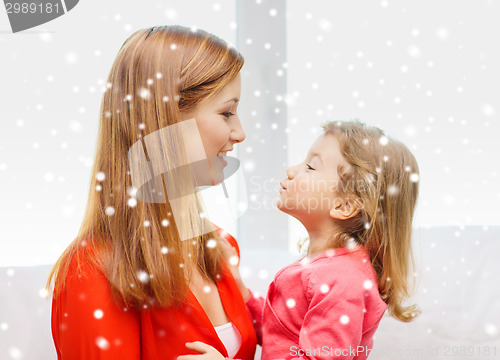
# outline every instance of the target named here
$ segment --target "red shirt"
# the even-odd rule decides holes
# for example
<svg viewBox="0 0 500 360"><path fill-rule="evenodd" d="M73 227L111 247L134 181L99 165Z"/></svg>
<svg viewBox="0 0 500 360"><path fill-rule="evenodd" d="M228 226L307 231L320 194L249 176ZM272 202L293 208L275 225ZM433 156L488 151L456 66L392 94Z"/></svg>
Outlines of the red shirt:
<svg viewBox="0 0 500 360"><path fill-rule="evenodd" d="M70 264L64 290L52 301L52 333L59 360L161 360L173 359L182 354L198 354L185 348L185 342L202 341L216 348L222 354L227 357L227 352L205 312L192 292L188 292L187 299L180 308L167 308L153 307L138 311L126 308L113 300L110 284L103 273L87 262L82 261L83 270L86 276L79 275L76 270L76 256ZM224 277L216 283L223 307L230 320L240 332L242 343L236 355L239 359L253 359L256 346L256 336L243 299L229 269L223 264ZM233 237L216 227L218 233L225 238L239 251L238 245Z"/></svg>

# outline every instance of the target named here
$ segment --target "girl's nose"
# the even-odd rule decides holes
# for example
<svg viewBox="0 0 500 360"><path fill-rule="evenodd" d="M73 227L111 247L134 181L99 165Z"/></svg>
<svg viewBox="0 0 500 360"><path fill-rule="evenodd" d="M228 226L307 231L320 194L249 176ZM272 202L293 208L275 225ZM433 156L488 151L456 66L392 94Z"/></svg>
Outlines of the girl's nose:
<svg viewBox="0 0 500 360"><path fill-rule="evenodd" d="M292 167L288 167L286 170L287 177L291 180L295 177L296 173L297 166L290 166Z"/></svg>

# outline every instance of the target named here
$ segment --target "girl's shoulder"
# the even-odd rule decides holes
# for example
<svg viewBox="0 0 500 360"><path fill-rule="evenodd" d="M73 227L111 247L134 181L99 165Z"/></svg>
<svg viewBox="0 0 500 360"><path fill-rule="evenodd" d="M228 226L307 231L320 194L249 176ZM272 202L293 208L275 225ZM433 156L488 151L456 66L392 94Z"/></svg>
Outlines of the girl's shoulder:
<svg viewBox="0 0 500 360"><path fill-rule="evenodd" d="M310 273L310 280L311 284L319 283L329 286L333 286L351 288L353 284L357 284L366 285L370 282L376 285L377 281L375 272L372 267L367 249L361 246L357 246L353 248L347 248L331 249L309 260L305 260L306 267Z"/></svg>

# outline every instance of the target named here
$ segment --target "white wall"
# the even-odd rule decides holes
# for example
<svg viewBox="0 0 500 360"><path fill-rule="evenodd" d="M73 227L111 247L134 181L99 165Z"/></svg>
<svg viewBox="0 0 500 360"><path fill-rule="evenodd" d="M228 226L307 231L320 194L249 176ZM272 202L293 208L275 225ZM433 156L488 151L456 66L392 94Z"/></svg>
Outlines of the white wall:
<svg viewBox="0 0 500 360"><path fill-rule="evenodd" d="M275 56L275 48L287 49L279 55L281 67L273 63L266 78L243 82L241 118L249 140L240 147L246 183L250 188L251 175L263 183L276 185L285 175L286 165L301 161L320 130L319 126L323 121L356 118L381 127L410 146L419 161L421 172L421 196L416 219L416 226L457 225L500 225L500 213L495 206L499 200L500 144L497 139L500 132L498 89L500 51L497 45L499 3L492 1L359 1L345 2L288 0L283 11L283 0L245 1L266 8L259 16L246 17L235 1L142 1L139 7L135 2L100 2L91 0L81 2L69 13L38 28L18 34L10 34L6 12L0 11L0 79L0 229L0 266L52 263L77 233L87 198L90 167L93 157L102 87L119 47L134 30L155 25L177 23L196 26L210 31L247 51L249 60L268 43L272 46L265 56ZM274 236L283 226L250 226L250 213L240 217L246 227L245 234L238 234L236 224L231 230L245 247L261 246L282 248L282 244ZM266 210L278 224L286 218L290 225L288 239L291 248L303 233L302 225L268 205ZM264 117L253 115L254 107L264 96L276 105ZM256 89L253 83L286 82L286 90ZM286 19L286 35L269 31L274 20L282 21ZM269 154L285 146L288 151L288 162ZM258 33L251 47L242 42L244 34ZM283 124L278 113L273 117L275 107L287 114L288 124ZM285 130L289 137L272 144L273 134L282 135ZM270 189L267 200L271 205L279 193ZM255 69L255 61L246 61L245 72ZM250 166L250 150L260 162ZM248 203L261 201L248 192ZM260 98L256 98L255 90L260 90Z"/></svg>
<svg viewBox="0 0 500 360"><path fill-rule="evenodd" d="M417 158L420 168L420 197L415 222L418 227L446 225L499 225L500 175L500 118L499 77L500 50L497 44L500 25L495 19L500 10L500 3L493 1L306 1L292 0L287 2L288 18L288 92L290 96L289 115L289 163L294 164L303 160L309 147L321 132L320 124L329 120L345 120L357 118L371 125L378 126L408 145ZM303 235L303 228L294 218L291 222L290 234Z"/></svg>
<svg viewBox="0 0 500 360"><path fill-rule="evenodd" d="M0 9L0 118L0 266L45 264L54 262L78 232L87 198L91 164L93 160L98 122L98 115L103 87L117 52L127 37L138 29L158 25L179 24L198 27L214 33L235 45L235 2L231 0L203 1L194 0L178 1L156 1L148 0L137 2L85 0L65 15L39 27L16 34L11 33L6 12Z"/></svg>

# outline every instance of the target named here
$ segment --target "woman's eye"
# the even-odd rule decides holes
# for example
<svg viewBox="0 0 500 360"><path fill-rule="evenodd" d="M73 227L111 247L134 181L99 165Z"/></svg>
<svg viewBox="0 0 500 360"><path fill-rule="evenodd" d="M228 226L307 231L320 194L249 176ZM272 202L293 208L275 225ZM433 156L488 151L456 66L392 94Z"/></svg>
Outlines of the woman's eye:
<svg viewBox="0 0 500 360"><path fill-rule="evenodd" d="M316 170L309 165L310 164L306 164L307 168L307 169L312 170Z"/></svg>
<svg viewBox="0 0 500 360"><path fill-rule="evenodd" d="M228 117L232 116L236 114L229 112L225 112L221 114L223 115L223 116L227 118L230 118Z"/></svg>

